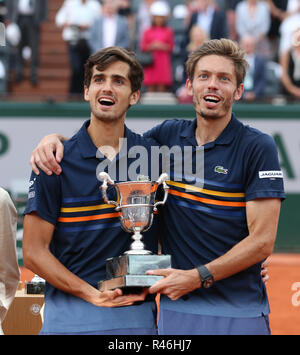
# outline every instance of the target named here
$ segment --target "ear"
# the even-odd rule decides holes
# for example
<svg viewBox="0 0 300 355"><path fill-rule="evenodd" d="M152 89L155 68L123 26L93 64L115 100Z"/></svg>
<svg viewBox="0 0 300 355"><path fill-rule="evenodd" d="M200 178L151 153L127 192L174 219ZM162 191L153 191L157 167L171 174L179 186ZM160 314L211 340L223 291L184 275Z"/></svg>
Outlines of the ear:
<svg viewBox="0 0 300 355"><path fill-rule="evenodd" d="M192 81L188 78L186 81L186 87L188 91L188 95L193 96L193 92Z"/></svg>
<svg viewBox="0 0 300 355"><path fill-rule="evenodd" d="M242 97L244 90L244 85L242 82L237 88L234 95L234 100L237 101Z"/></svg>
<svg viewBox="0 0 300 355"><path fill-rule="evenodd" d="M135 105L138 101L140 97L140 90L138 90L136 91L132 93L131 92L130 101L130 106L131 106Z"/></svg>
<svg viewBox="0 0 300 355"><path fill-rule="evenodd" d="M85 84L84 87L84 100L88 102L90 101L89 94L89 89Z"/></svg>

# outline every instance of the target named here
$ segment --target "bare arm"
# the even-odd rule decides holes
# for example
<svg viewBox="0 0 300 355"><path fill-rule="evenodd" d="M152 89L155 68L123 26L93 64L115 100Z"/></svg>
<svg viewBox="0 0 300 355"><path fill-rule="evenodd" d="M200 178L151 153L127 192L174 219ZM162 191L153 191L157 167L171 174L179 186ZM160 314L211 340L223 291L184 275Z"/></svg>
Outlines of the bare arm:
<svg viewBox="0 0 300 355"><path fill-rule="evenodd" d="M275 241L279 217L281 203L280 199L257 199L246 203L246 210L249 235L231 249L227 253L206 265L214 276L215 281L228 277L241 271L265 259L272 253Z"/></svg>
<svg viewBox="0 0 300 355"><path fill-rule="evenodd" d="M280 62L282 69L282 73L281 80L284 86L289 93L297 98L300 98L300 88L294 85L291 80L288 73L289 61L289 51L288 53L287 51L283 53L280 58Z"/></svg>
<svg viewBox="0 0 300 355"><path fill-rule="evenodd" d="M34 213L32 213L25 216L24 223L23 248L23 258L25 266L46 280L56 288L80 298L97 306L106 307L112 307L127 306L132 304L136 301L143 301L147 292L139 295L126 295L122 296L122 291L119 289L112 291L101 292L71 272L50 252L49 247L54 230L54 226Z"/></svg>
<svg viewBox="0 0 300 355"><path fill-rule="evenodd" d="M61 168L59 164L63 157L64 147L62 143L68 138L58 134L51 134L46 136L40 141L38 145L33 151L31 155L30 162L31 167L33 171L36 175L39 175L39 171L38 167L42 170L48 175L52 175L53 172L59 175L61 172Z"/></svg>
<svg viewBox="0 0 300 355"><path fill-rule="evenodd" d="M267 258L272 252L275 241L281 203L280 199L257 199L246 203L246 207L249 235L223 255L207 264L206 265L216 281L226 278L239 272ZM185 294L190 292L201 286L200 276L196 268L189 270L166 269L164 270L152 270L147 273L152 274L166 276L150 288L150 293L154 293L159 292L165 294L174 301Z"/></svg>

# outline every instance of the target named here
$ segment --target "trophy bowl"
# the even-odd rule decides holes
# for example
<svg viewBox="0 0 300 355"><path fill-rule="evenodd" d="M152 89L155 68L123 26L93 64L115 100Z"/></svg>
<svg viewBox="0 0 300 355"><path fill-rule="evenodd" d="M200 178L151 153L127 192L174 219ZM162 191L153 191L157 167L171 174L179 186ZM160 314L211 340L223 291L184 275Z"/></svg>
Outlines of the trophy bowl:
<svg viewBox="0 0 300 355"><path fill-rule="evenodd" d="M169 255L155 255L150 251L145 249L142 233L146 231L151 227L153 220L153 212L157 211L157 206L165 203L168 195L168 187L166 183L168 175L162 173L157 181L146 181L145 177L140 178L142 181L132 181L115 183L106 172L102 172L98 175L103 182L101 187L103 198L106 203L114 205L116 210L121 212L120 217L121 226L126 232L133 233L132 237L133 241L129 250L125 252L123 256L113 257L106 260L106 269L108 280L99 282L98 289L103 290L118 288L131 289L151 286L162 277L154 275L146 275L146 271L150 269L158 269L171 267L171 259ZM117 201L108 200L107 193L108 184L116 188L117 196ZM158 187L162 183L164 191L164 196L162 201L155 202L155 198Z"/></svg>

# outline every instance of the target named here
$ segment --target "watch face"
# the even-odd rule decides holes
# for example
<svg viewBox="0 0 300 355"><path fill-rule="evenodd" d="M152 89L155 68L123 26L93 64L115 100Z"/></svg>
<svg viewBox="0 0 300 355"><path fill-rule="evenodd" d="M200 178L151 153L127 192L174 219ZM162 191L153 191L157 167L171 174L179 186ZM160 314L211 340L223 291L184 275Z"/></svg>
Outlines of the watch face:
<svg viewBox="0 0 300 355"><path fill-rule="evenodd" d="M214 283L213 278L211 278L209 279L204 281L203 283L203 287L206 288L210 288L213 284Z"/></svg>

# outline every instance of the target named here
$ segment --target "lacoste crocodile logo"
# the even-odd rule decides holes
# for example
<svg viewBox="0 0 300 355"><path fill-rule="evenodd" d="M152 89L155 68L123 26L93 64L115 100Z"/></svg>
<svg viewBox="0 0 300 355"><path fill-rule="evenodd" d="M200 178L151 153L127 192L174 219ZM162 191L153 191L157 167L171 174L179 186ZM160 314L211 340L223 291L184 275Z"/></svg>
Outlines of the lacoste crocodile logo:
<svg viewBox="0 0 300 355"><path fill-rule="evenodd" d="M214 169L214 172L222 174L228 174L228 169L223 168L225 167L220 166L216 166Z"/></svg>

